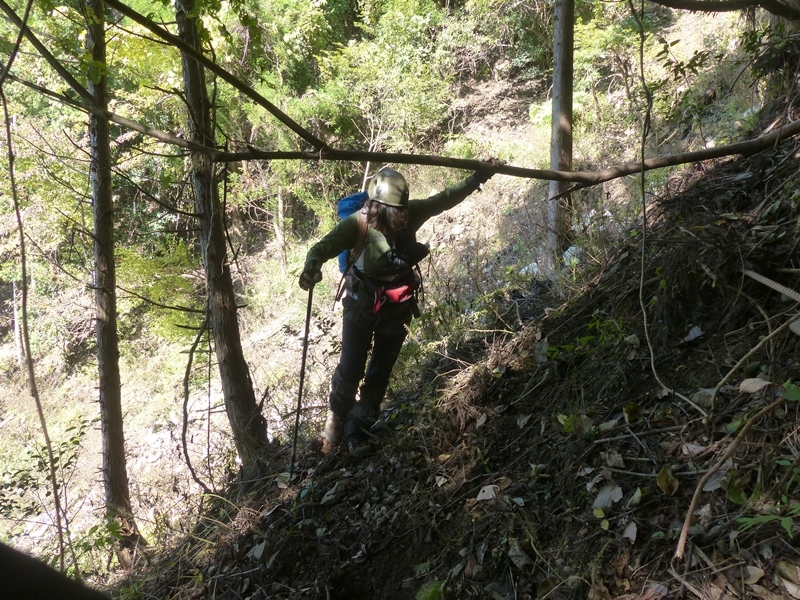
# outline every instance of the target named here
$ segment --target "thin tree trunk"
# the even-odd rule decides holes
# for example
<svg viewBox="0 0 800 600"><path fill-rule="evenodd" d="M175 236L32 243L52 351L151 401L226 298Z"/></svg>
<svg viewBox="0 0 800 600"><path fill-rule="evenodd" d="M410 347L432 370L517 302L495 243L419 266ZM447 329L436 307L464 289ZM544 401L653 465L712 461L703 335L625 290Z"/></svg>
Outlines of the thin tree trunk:
<svg viewBox="0 0 800 600"><path fill-rule="evenodd" d="M286 238L285 223L285 216L283 192L283 188L279 186L277 194L277 203L275 217L273 221L273 226L279 248L279 258L282 275L285 279L287 266Z"/></svg>
<svg viewBox="0 0 800 600"><path fill-rule="evenodd" d="M18 306L18 295L16 281L12 281L12 302L13 322L14 336L17 359L19 364L22 365L25 359L24 348L22 338L22 331L20 323L20 318Z"/></svg>
<svg viewBox="0 0 800 600"><path fill-rule="evenodd" d="M210 322L226 408L236 447L246 473L258 468L257 461L261 449L267 440L266 422L259 410L241 343L232 278L227 258L225 231L214 166L209 155L197 152L192 152L192 179L195 196L195 212L200 215L200 242L205 272ZM214 146L210 104L203 67L188 52L182 52L184 88L189 114L190 140ZM202 51L195 18L187 16L194 13L194 0L186 0L177 2L176 15L181 41L197 51Z"/></svg>
<svg viewBox="0 0 800 600"><path fill-rule="evenodd" d="M114 217L111 181L111 162L108 119L89 114L89 134L91 149L90 177L91 181L94 225L95 295L97 350L103 462L102 470L105 490L106 517L120 526L121 541L116 551L122 568L130 568L133 548L142 541L132 514L126 463L120 381L116 299L116 281L114 251ZM87 36L87 48L92 54L93 61L88 73L88 88L98 105L105 108L107 104L106 80L104 66L106 62L103 0L86 0Z"/></svg>
<svg viewBox="0 0 800 600"><path fill-rule="evenodd" d="M552 107L551 158L551 170L570 171L572 167L572 122L574 14L574 0L556 0L554 19L554 63ZM551 277L560 269L561 255L568 245L571 205L569 195L560 196L568 190L568 183L561 181L551 181L549 187L547 213L547 232L545 272Z"/></svg>

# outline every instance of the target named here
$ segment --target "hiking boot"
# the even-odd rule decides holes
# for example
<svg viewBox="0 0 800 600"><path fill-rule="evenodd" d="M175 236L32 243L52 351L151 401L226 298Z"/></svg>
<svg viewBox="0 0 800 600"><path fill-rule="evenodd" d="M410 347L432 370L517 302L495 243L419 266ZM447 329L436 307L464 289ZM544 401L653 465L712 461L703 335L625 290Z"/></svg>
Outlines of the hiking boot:
<svg viewBox="0 0 800 600"><path fill-rule="evenodd" d="M344 435L346 420L346 418L338 415L331 411L329 411L322 436L324 441L330 446L335 446L340 444Z"/></svg>
<svg viewBox="0 0 800 600"><path fill-rule="evenodd" d="M351 457L357 459L363 458L374 453L375 450L368 440L364 438L355 438L357 439L348 440L348 450Z"/></svg>

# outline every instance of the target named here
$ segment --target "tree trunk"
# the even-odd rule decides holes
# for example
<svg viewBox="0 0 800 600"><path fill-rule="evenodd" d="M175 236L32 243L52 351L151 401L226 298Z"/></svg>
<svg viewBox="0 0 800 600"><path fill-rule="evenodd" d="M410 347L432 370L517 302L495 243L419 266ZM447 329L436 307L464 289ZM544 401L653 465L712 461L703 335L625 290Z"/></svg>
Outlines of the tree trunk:
<svg viewBox="0 0 800 600"><path fill-rule="evenodd" d="M572 122L574 15L574 0L556 0L554 19L554 64L552 106L551 155L551 170L570 171L572 167ZM560 196L570 187L566 181L551 181L549 186L547 216L547 235L545 265L545 271L550 278L557 273L561 264L561 255L568 245L571 204L569 196Z"/></svg>
<svg viewBox="0 0 800 600"><path fill-rule="evenodd" d="M200 215L200 242L205 272L210 325L214 341L226 410L231 427L235 444L245 471L250 472L258 468L257 458L267 439L266 422L259 410L241 343L232 278L228 262L224 225L214 166L210 156L197 152L192 152L192 180L195 197L195 212ZM190 140L214 147L210 104L203 67L188 54L182 53L184 88L189 114ZM194 0L186 0L177 2L176 15L181 40L198 51L202 49L195 18L187 16L194 13Z"/></svg>
<svg viewBox="0 0 800 600"><path fill-rule="evenodd" d="M99 396L103 450L103 473L106 501L106 517L120 525L122 538L117 553L121 565L126 569L131 566L131 550L142 541L132 514L127 473L122 412L116 301L116 281L114 251L114 218L111 181L111 166L109 124L107 119L89 114L89 134L91 149L90 177L91 181L94 225L95 293L97 352L99 379ZM91 52L93 61L88 73L88 89L99 106L107 107L106 79L104 66L106 62L104 5L103 0L86 0L87 26L87 49Z"/></svg>
<svg viewBox="0 0 800 600"><path fill-rule="evenodd" d="M279 249L279 257L282 276L285 280L287 273L287 253L286 242L285 219L284 201L283 194L283 188L279 186L277 193L277 203L275 215L273 222L274 231Z"/></svg>
<svg viewBox="0 0 800 600"><path fill-rule="evenodd" d="M20 317L18 307L18 297L16 281L12 281L12 301L13 323L15 345L17 358L19 365L23 364L25 359L24 348L22 341L22 333L20 321Z"/></svg>

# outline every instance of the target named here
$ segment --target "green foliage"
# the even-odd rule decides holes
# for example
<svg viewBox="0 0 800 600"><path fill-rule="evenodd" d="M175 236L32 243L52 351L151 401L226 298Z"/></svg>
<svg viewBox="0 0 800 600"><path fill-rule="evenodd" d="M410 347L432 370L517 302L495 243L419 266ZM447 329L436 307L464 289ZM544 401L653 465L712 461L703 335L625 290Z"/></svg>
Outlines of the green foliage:
<svg viewBox="0 0 800 600"><path fill-rule="evenodd" d="M6 457L2 464L4 469L0 474L0 517L13 520L27 519L37 516L50 508L48 499L52 494L52 486L49 478L50 470L47 449L37 441L30 440L22 452L16 457ZM78 417L67 426L61 439L56 436L52 437L53 460L59 482L67 481L75 469L86 432L91 423L83 417Z"/></svg>
<svg viewBox="0 0 800 600"><path fill-rule="evenodd" d="M788 499L784 497L784 509L779 511L782 514L764 514L751 517L742 517L738 518L739 526L739 531L743 532L755 527L765 526L771 524L779 524L790 540L794 539L795 529L795 518L800 516L800 504L794 503L787 503Z"/></svg>
<svg viewBox="0 0 800 600"><path fill-rule="evenodd" d="M552 62L552 3L538 1L521 4L505 0L469 0L465 6L465 19L472 27L478 41L482 37L488 41L487 54L483 62L489 65L504 58L510 62L514 69L514 74L526 79L532 79L542 77L550 71ZM498 55L498 49L513 49L504 56L504 52ZM463 44L465 49L474 46L475 42ZM460 53L455 49L454 53L457 57Z"/></svg>
<svg viewBox="0 0 800 600"><path fill-rule="evenodd" d="M367 145L371 149L389 151L408 151L423 138L430 135L446 116L445 100L448 90L449 76L443 76L438 64L434 32L441 24L443 13L429 0L406 0L397 3L382 16L369 38L347 45L338 53L327 56L322 63L321 86L313 98L314 111L326 126L349 144Z"/></svg>
<svg viewBox="0 0 800 600"><path fill-rule="evenodd" d="M767 25L760 29L745 30L742 35L743 49L750 59L752 73L756 78L793 72L800 59L800 42L795 34L786 30L785 24L778 22Z"/></svg>
<svg viewBox="0 0 800 600"><path fill-rule="evenodd" d="M445 581L434 580L426 583L418 590L416 597L417 600L445 600Z"/></svg>
<svg viewBox="0 0 800 600"><path fill-rule="evenodd" d="M187 245L182 239L165 239L156 254L148 255L123 247L117 249L118 275L118 285L123 289L131 290L135 295L121 294L118 299L118 324L121 330L130 331L142 319L143 311L149 315L148 322L152 332L166 339L188 336L188 332L175 326L187 324L187 320L197 325L200 318L197 314L189 318L186 313L164 308L171 306L182 306L188 308L198 308L197 297L193 283L185 274L196 265L197 259L191 254ZM143 298L162 306L155 306L147 302Z"/></svg>

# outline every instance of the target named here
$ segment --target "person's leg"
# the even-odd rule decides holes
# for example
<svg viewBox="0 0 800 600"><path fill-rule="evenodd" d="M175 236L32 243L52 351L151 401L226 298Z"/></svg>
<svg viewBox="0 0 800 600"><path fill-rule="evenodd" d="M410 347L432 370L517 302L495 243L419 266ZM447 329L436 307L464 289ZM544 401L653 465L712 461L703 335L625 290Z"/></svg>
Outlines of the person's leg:
<svg viewBox="0 0 800 600"><path fill-rule="evenodd" d="M324 431L324 438L332 445L339 444L343 436L347 417L354 405L359 383L363 377L368 353L372 342L374 319L371 314L357 307L345 306L344 310L342 332L342 345L339 363L332 378L329 399L329 412Z"/></svg>
<svg viewBox="0 0 800 600"><path fill-rule="evenodd" d="M358 453L364 454L370 450L362 431L368 430L377 419L393 368L408 332L408 325L411 320L411 311L404 306L386 305L382 310L375 327L372 353L363 384L360 389L359 399L351 410L347 420L346 435L351 454Z"/></svg>

